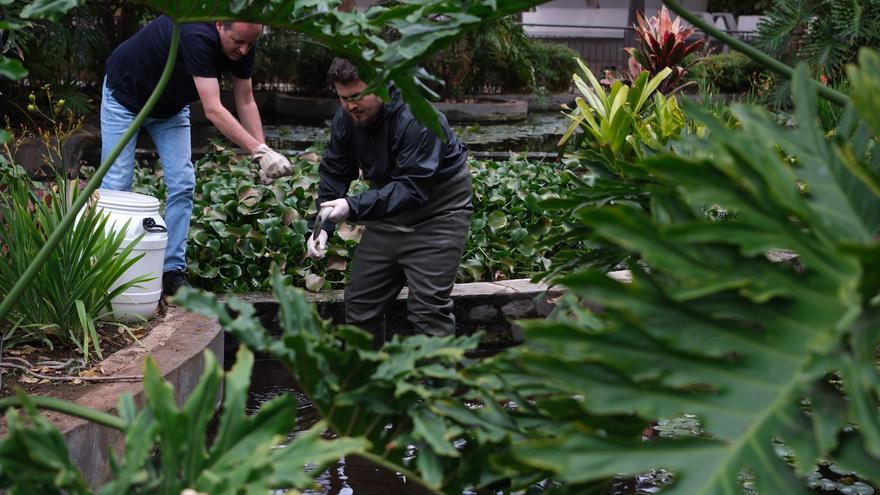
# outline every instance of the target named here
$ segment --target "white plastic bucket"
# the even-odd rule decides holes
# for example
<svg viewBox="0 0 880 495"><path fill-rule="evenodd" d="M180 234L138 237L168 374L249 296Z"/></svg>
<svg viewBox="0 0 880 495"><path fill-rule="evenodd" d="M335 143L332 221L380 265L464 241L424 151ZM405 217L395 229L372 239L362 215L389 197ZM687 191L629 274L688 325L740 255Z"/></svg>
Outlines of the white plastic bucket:
<svg viewBox="0 0 880 495"><path fill-rule="evenodd" d="M137 193L101 189L97 189L99 197L95 206L109 215L107 228L115 233L127 227L121 249L126 247L139 236L144 235L133 248L130 256L135 257L143 254L144 256L130 267L113 286L114 288L135 278L145 275L153 279L137 284L111 300L114 317L117 321L139 321L151 317L156 311L162 292L162 278L165 254L168 238L164 220L159 214L159 201L154 197Z"/></svg>

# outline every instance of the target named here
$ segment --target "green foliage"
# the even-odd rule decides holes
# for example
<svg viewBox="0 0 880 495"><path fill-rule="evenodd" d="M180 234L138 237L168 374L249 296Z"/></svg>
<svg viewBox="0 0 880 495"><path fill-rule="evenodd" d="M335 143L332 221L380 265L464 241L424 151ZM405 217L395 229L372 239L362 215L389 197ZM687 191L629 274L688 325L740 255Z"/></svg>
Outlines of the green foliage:
<svg viewBox="0 0 880 495"><path fill-rule="evenodd" d="M522 26L514 16L496 20L483 29L468 31L451 45L425 61L426 69L443 81L429 86L444 98L461 98L467 95L490 93L510 93L544 91L567 91L571 85L569 76L575 69L576 52L561 44L544 42L528 38Z"/></svg>
<svg viewBox="0 0 880 495"><path fill-rule="evenodd" d="M567 46L562 44L536 40L529 40L529 58L534 72L535 86L534 91L565 92L569 91L571 84L570 75L574 73L577 69L576 59L578 54Z"/></svg>
<svg viewBox="0 0 880 495"><path fill-rule="evenodd" d="M832 83L843 79L846 65L855 61L860 47L880 47L880 33L876 28L880 23L880 0L783 0L774 3L768 11L766 20L759 25L759 34L755 41L758 47L777 57L809 63L814 72L826 76Z"/></svg>
<svg viewBox="0 0 880 495"><path fill-rule="evenodd" d="M684 65L689 56L701 48L705 43L704 39L689 41L696 28L682 24L682 18L677 18L673 21L666 7L662 6L660 10L654 17L647 19L639 12L637 17L638 23L635 28L640 42L638 47L624 49L630 54L629 67L629 79L636 80L643 71L647 71L652 78L668 70L668 74L661 83L659 89L663 94L670 94L681 88L680 84L687 73L687 66Z"/></svg>
<svg viewBox="0 0 880 495"><path fill-rule="evenodd" d="M354 246L355 235L347 240L342 239L349 231L344 228L331 240L329 257L324 261L305 259L305 237L310 232L306 219L314 214L318 180L316 161L296 160L292 175L275 181L270 185L260 184L255 168L248 159L242 159L229 153L223 153L201 160L197 165L199 177L205 177L196 184L194 212L198 212L191 221L188 251L189 271L197 277L194 282L214 290L244 292L268 288L269 267L274 262L304 285L307 280L313 291L322 288L327 280L330 286L344 283L347 260L351 258L348 249Z"/></svg>
<svg viewBox="0 0 880 495"><path fill-rule="evenodd" d="M872 322L877 316L876 235L880 226L880 191L869 171L878 169L868 128L852 115L830 140L816 124L816 94L809 89L806 70L800 67L795 83L798 129L783 129L757 108L736 108L741 128L734 132L696 111L712 133L704 145L713 151L712 159L660 156L642 162L658 180L675 185L679 195L666 195L667 208L679 214L658 219L632 206L581 209L580 218L606 240L639 254L647 269L632 264L634 283L625 286L595 272L577 272L561 281L575 293L605 307L600 328L537 322L527 325L527 338L558 335L552 364L520 362L525 369L540 371L537 378L566 384L565 391L588 398L588 409L595 414L636 413L647 419L691 413L699 416L704 434L695 439L624 444L566 437L535 442L522 459L545 467L555 463L560 478L576 481L623 471L633 473L661 466L676 472L676 484L663 493L737 493L740 472L749 472L759 493L806 493L798 476L809 473L817 459L830 459L876 482L880 457L877 392L880 381L875 363L880 334ZM694 212L713 202L738 213L735 222L713 222ZM766 256L777 248L798 253L801 270L768 260ZM776 452L776 442L782 442L793 454L794 471ZM838 373L843 386L835 386L828 379ZM798 160L794 168L778 147ZM869 116L877 108L862 108L859 112ZM581 345L568 340L580 332ZM651 452L662 448L662 459Z"/></svg>
<svg viewBox="0 0 880 495"><path fill-rule="evenodd" d="M67 101L67 107L80 116L93 110L90 98L98 98L106 60L113 49L138 30L142 21L151 13L144 6L124 0L107 0L86 2L75 1L35 2L14 1L7 6L0 6L0 19L13 21L9 29L3 29L4 51L7 55L14 54L14 58L5 60L26 66L27 80L21 81L0 79L0 105L7 109L6 116L15 123L30 123L33 116L26 111L28 94L46 84L51 84L57 96ZM66 18L64 23L55 22L62 14ZM18 16L28 19L14 20Z"/></svg>
<svg viewBox="0 0 880 495"><path fill-rule="evenodd" d="M346 13L335 10L338 1L295 2L291 1L246 0L206 4L200 0L144 0L146 4L170 16L178 22L192 22L212 20L240 20L258 22L277 28L291 28L326 46L337 55L347 58L357 65L361 76L369 85L368 90L388 99L387 83L393 82L410 105L414 115L438 135L442 135L436 110L425 98L426 82L431 79L415 62L436 53L470 29L484 27L488 22L525 10L543 0L510 0L503 2L492 0L432 0L385 6L375 6L365 13L359 12Z"/></svg>
<svg viewBox="0 0 880 495"><path fill-rule="evenodd" d="M197 286L220 292L243 292L265 290L269 287L269 269L273 262L298 286L314 291L331 288L342 289L348 278L348 270L363 228L346 222L342 224L330 239L328 259L318 261L305 258L305 236L309 234L307 219L314 216L318 184L318 162L294 157L293 175L279 179L269 186L259 183L255 166L226 150L198 160L193 217L191 221L187 257L193 281ZM579 180L561 165L513 159L508 161L470 161L474 192L474 213L458 279L464 282L528 277L547 270L556 251L565 248L577 249L581 244L574 238L564 244L550 243L546 240L567 230L559 219L549 218L539 201L558 196ZM164 197L164 182L145 166L137 170L134 191L160 198ZM352 190L355 194L367 186L355 182Z"/></svg>
<svg viewBox="0 0 880 495"><path fill-rule="evenodd" d="M467 488L484 487L510 477L513 490L541 480L539 471L518 472L509 448L511 437L521 437L531 428L528 419L533 412L527 402L518 396L519 409L508 406L490 393L506 385L488 374L475 380L465 371L470 364L464 353L477 345L479 337L433 337L421 335L403 339L397 337L379 351L370 351L371 336L355 327L335 327L319 318L300 290L286 287L278 271L273 274L274 293L280 307L279 320L282 332L280 339L272 338L256 317L254 307L235 298L220 302L213 295L183 289L175 301L190 310L218 319L223 326L249 347L279 359L295 378L298 385L314 402L316 408L337 438L365 437L371 445L363 457L405 475L413 482L440 493L461 493ZM403 459L414 454L417 459L410 465Z"/></svg>
<svg viewBox="0 0 880 495"><path fill-rule="evenodd" d="M722 93L745 93L755 90L762 70L761 66L746 56L738 52L733 51L726 53L708 55L702 58L691 67L689 76L690 80L703 80Z"/></svg>
<svg viewBox="0 0 880 495"><path fill-rule="evenodd" d="M575 85L582 95L575 99L576 109L565 115L572 121L560 140L559 145L565 145L578 129L583 131L573 145L577 151L584 149L597 152L610 161L632 159L643 155L642 145L635 137L639 134L645 135L672 136L681 130L683 119L671 119L670 112L674 112L674 97L653 100L662 107L659 114L647 112L651 103L650 97L672 72L669 68L661 70L657 75L649 77L648 71L641 72L630 87L616 80L607 92L584 63L578 60L581 69L589 82L589 86L578 73L573 76ZM657 128L664 125L672 127Z"/></svg>
<svg viewBox="0 0 880 495"><path fill-rule="evenodd" d="M880 73L880 57L875 51L863 50L859 53L858 66L849 66L847 70L852 86L850 95L856 108L875 109L880 107L880 77L876 76ZM869 112L865 111L860 114L871 128L875 136L880 135L880 113Z"/></svg>
<svg viewBox="0 0 880 495"><path fill-rule="evenodd" d="M88 493L86 483L71 460L62 434L49 420L42 416L28 397L21 395L24 415L13 409L6 412L5 419L8 432L0 440L0 486L13 495L23 495L31 493L62 493L81 494Z"/></svg>
<svg viewBox="0 0 880 495"><path fill-rule="evenodd" d="M77 222L65 235L9 317L4 329L6 347L29 341L43 341L49 344L58 343L76 350L88 361L91 352L101 355L99 338L95 330L95 322L109 316L111 299L148 279L144 276L116 285L117 280L140 258L130 256L134 243L123 246L125 233L123 228L116 232L107 230L108 215L92 207L86 207ZM70 205L81 192L76 184L60 179L52 190L41 190L24 175L21 169L2 177L3 194L0 203L0 243L4 248L0 265L0 295L5 297L20 278L48 237L57 229L63 215L70 211Z"/></svg>
<svg viewBox="0 0 880 495"><path fill-rule="evenodd" d="M101 495L154 494L179 494L186 488L213 495L266 493L275 488L307 489L314 486L313 477L341 457L364 450L368 444L358 439L322 440L324 424L320 422L282 448L278 447L295 425L298 403L292 395L284 395L264 404L255 415L246 415L245 405L254 357L248 349L240 349L234 367L225 375L211 352L204 353L204 373L181 409L177 407L172 386L161 378L161 372L151 358L146 361L144 384L145 405L139 409L130 395L122 396L113 424L121 420L125 442L123 457L111 456L111 480L94 492ZM9 432L0 442L0 487L12 493L64 493L91 494L79 472L70 460L60 432L38 413L30 398L21 396L27 420L12 408L6 414ZM209 443L207 437L222 382L224 403L216 435ZM55 409L86 418L89 410L63 404ZM308 464L315 468L308 473L303 468Z"/></svg>
<svg viewBox="0 0 880 495"><path fill-rule="evenodd" d="M641 72L630 87L616 80L607 92L584 63L578 61L589 84L577 73L572 77L582 96L575 99L576 108L565 115L572 121L560 141L560 145L568 143L565 163L578 176L570 191L559 198L547 199L540 204L554 215L569 221L565 230L548 237L545 241L560 248L554 253L553 264L542 276L552 277L581 266L595 266L611 269L628 257L624 251L597 238L581 222L569 222L585 204L600 206L622 203L636 205L647 212L652 208L653 197L661 196L662 186L642 167L632 163L641 157L667 149L685 130L685 118L674 96L664 97L657 89L671 72L669 67L650 79L647 71Z"/></svg>
<svg viewBox="0 0 880 495"><path fill-rule="evenodd" d="M534 75L529 57L530 42L523 29L515 17L505 17L489 23L485 29L468 31L454 41L451 45L425 60L427 70L442 80L429 86L444 98L462 98L466 95L479 94L489 90L505 92L535 87Z"/></svg>
<svg viewBox="0 0 880 495"><path fill-rule="evenodd" d="M817 126L817 99L802 65L795 80L798 128L781 127L759 108L735 107L740 126L734 130L692 107L710 136L691 145L704 148L693 156L657 155L640 162L659 184L675 184L655 198L651 216L635 203L600 207L588 201L577 212L578 220L606 241L641 259L631 265L633 283L617 283L602 272L579 270L561 280L575 296L600 304L605 310L598 316L576 307L560 319L523 322L527 344L474 364L460 357L474 339L396 340L378 352L369 351L369 335L345 326L335 331L316 317L300 294L282 287L280 275L275 275L275 295L280 305L281 339L268 339L251 306L231 299L228 310L212 297L186 291L180 301L186 307L218 318L239 340L284 362L338 434L366 435L386 462L402 463L401 443L417 444L415 474L426 485L444 493L460 493L463 487L485 488L501 477L512 478L511 490L522 489L532 480L549 477L562 483L558 493L589 493L613 475L632 475L660 467L672 472L674 481L663 494L739 494L745 477L758 493L807 493L805 480L817 462L830 461L872 483L880 483L880 425L877 414L880 379L876 364L880 333L877 326L880 279L877 272L880 202L875 133L855 114L874 115L878 108L851 108L836 133L828 136ZM640 432L653 420L686 416L698 419L693 437L640 439ZM714 222L701 211L709 203L737 212L732 222ZM799 255L797 266L772 261L767 257L780 248ZM866 89L859 80L875 81L877 73L856 72L854 92ZM390 432L374 425L394 424Z"/></svg>
<svg viewBox="0 0 880 495"><path fill-rule="evenodd" d="M326 82L326 74L334 55L325 47L310 40L301 34L287 30L269 29L259 40L254 67L253 79L258 85L275 84L284 84L286 94L298 94L310 96L321 96L336 97Z"/></svg>
<svg viewBox="0 0 880 495"><path fill-rule="evenodd" d="M7 32L11 34L11 46L15 46L14 40L17 33L21 32L32 26L28 19L43 19L48 18L54 20L78 4L77 0L58 1L44 0L34 0L30 2L10 0L0 2L0 33L4 33L4 45L8 42L5 36ZM27 76L28 72L19 60L0 54L0 76L12 80L19 80ZM8 47L4 46L2 53L6 53Z"/></svg>
<svg viewBox="0 0 880 495"><path fill-rule="evenodd" d="M583 249L583 245L575 238L570 241L574 244L561 245L546 240L567 230L562 218L548 215L539 202L565 194L579 179L564 167L554 164L512 159L504 162L486 161L470 161L474 188L474 212L462 262L459 281L488 281L529 276L550 269L555 251L565 248Z"/></svg>

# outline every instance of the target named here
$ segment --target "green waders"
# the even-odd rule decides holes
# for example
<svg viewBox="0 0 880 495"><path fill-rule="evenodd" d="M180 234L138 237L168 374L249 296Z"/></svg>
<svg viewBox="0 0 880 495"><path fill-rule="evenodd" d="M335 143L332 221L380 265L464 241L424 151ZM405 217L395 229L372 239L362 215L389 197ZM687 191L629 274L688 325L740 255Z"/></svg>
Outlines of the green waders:
<svg viewBox="0 0 880 495"><path fill-rule="evenodd" d="M463 252L471 215L473 211L471 179L467 165L463 165L463 170L435 189L430 200L416 211L405 213L383 222L368 222L353 261L350 281L345 290L345 306L346 322L360 327L374 334L373 347L379 349L385 342L385 311L406 284L409 289L407 304L407 320L416 332L436 336L453 335L455 331L455 318L452 312L453 303L450 297Z"/></svg>

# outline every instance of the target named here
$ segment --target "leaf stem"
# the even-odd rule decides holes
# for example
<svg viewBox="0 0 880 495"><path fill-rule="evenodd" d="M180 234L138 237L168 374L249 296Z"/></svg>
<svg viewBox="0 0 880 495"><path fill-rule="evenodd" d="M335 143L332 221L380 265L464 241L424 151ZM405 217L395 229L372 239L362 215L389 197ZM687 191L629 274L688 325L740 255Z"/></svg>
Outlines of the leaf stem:
<svg viewBox="0 0 880 495"><path fill-rule="evenodd" d="M126 422L117 416L111 414L96 410L71 402L49 397L32 397L26 399L39 409L52 410L121 431L126 428ZM24 404L19 397L7 397L0 400L0 413L12 407L20 407Z"/></svg>

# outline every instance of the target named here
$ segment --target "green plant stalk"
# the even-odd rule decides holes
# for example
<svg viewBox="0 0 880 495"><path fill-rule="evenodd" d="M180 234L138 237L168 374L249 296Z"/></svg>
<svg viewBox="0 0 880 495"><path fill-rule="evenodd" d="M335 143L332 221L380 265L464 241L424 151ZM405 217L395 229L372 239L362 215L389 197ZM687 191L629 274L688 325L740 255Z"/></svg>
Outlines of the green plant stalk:
<svg viewBox="0 0 880 495"><path fill-rule="evenodd" d="M90 422L118 430L122 431L126 428L126 424L124 420L114 415L79 405L75 403L55 398L31 396L26 399L39 409L51 410L86 420ZM0 400L0 413L1 413L12 407L19 407L23 405L22 399L16 397L7 397Z"/></svg>
<svg viewBox="0 0 880 495"><path fill-rule="evenodd" d="M777 74L791 80L794 73L794 69L763 52L705 22L681 6L674 0L661 0L669 9L692 24L735 50L740 52ZM850 98L844 94L829 87L821 84L812 79L810 83L818 88L819 95L829 101L844 107L851 103Z"/></svg>
<svg viewBox="0 0 880 495"><path fill-rule="evenodd" d="M0 322L4 321L14 305L48 259L49 255L53 251L72 224L77 214L83 207L90 197L93 191L98 188L104 176L123 148L136 133L155 105L162 93L170 77L175 62L178 48L180 26L175 22L173 26L171 44L165 67L157 85L150 97L129 128L107 158L101 165L87 184L82 194L78 196L67 213L21 277L0 304Z"/></svg>

